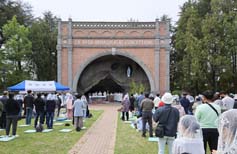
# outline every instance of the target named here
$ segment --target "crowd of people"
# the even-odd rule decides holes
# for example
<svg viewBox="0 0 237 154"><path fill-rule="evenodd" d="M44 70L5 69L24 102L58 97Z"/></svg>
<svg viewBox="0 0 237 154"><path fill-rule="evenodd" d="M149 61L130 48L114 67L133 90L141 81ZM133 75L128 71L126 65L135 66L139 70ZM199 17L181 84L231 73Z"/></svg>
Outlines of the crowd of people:
<svg viewBox="0 0 237 154"><path fill-rule="evenodd" d="M146 131L149 130L149 136L153 138L153 132L156 132L156 126L153 125L154 122L163 126L164 136L159 137L158 145L159 149L158 154L164 154L166 144L168 147L169 154L202 154L206 153L208 149L207 146L208 145L211 153L216 154L237 154L236 142L237 136L236 130L237 128L237 94L230 96L225 91L213 93L210 89L195 97L191 96L188 92L183 92L182 96L174 95L168 92L163 95L161 98L159 94L155 96L151 94L137 94L125 95L122 101L122 108L118 111L122 112L121 120L129 120L129 115L134 115L138 118L131 123L142 132L142 137L146 137ZM131 114L128 113L130 110Z"/></svg>
<svg viewBox="0 0 237 154"><path fill-rule="evenodd" d="M168 146L169 154L203 154L207 152L207 145L213 154L237 154L237 132L237 95L231 96L225 92L213 93L210 89L195 97L186 92L183 92L181 97L172 94L168 92L164 93L162 96L145 93L135 94L125 94L121 102L122 107L118 110L122 112L121 117L123 121L130 119L129 115L136 116L137 120L134 123L138 129L142 132L141 136L146 137L147 129L149 133L149 137L153 137L153 135L157 130L154 122L163 127L163 135L158 137L159 139L158 145L159 149L158 154L164 154L166 145ZM87 98L79 94L73 95L69 93L64 94L56 93L37 93L33 94L31 90L28 90L26 95L9 93L5 91L0 99L0 128L6 129L6 135L9 137L11 125L12 127L12 136L16 135L18 119L25 117L25 125L31 125L32 117L34 117L34 127L45 124L48 129L53 129L53 124L54 118L61 116L60 111L62 107L66 109L65 115L67 119L72 119L75 126L76 131L80 131L83 126L83 118L88 117L89 113Z"/></svg>
<svg viewBox="0 0 237 154"><path fill-rule="evenodd" d="M0 129L6 129L6 136L9 136L11 125L12 127L12 136L16 136L17 126L18 120L25 118L25 125L31 125L32 118L34 117L34 128L41 127L46 124L47 129L53 129L53 124L55 117L59 117L61 115L66 118L72 121L77 131L80 131L83 126L83 118L90 116L87 99L84 95L77 94L73 95L69 93L64 94L58 93L33 93L29 89L25 95L21 94L14 95L14 93L5 91L4 90L3 95L0 99ZM66 108L66 113L60 113L61 108Z"/></svg>

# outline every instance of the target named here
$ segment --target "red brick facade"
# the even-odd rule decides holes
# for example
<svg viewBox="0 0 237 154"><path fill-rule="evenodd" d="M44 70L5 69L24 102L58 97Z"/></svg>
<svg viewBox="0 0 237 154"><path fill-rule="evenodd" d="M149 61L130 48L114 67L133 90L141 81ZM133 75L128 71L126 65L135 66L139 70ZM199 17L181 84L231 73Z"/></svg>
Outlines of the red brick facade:
<svg viewBox="0 0 237 154"><path fill-rule="evenodd" d="M72 88L72 91L76 91L77 87L76 88L81 73L89 63L101 56L117 54L132 59L142 67L148 77L152 93L153 92L157 92L164 93L165 91L169 91L169 56L170 52L169 41L169 29L168 22L160 21L156 20L155 22L73 22L70 18L69 21L59 21L58 40L57 51L58 49L58 81L65 85L67 85Z"/></svg>

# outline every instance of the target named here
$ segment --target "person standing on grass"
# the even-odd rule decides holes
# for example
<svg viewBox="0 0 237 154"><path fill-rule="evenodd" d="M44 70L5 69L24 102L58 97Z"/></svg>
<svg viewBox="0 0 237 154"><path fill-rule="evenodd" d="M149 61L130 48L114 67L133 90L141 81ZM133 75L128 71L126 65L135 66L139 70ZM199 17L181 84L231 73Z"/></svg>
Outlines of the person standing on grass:
<svg viewBox="0 0 237 154"><path fill-rule="evenodd" d="M83 117L86 118L87 116L87 112L88 104L87 99L85 95L83 95L81 96L81 100L82 100L84 104L83 113Z"/></svg>
<svg viewBox="0 0 237 154"><path fill-rule="evenodd" d="M3 108L3 104L0 100L0 119L2 114Z"/></svg>
<svg viewBox="0 0 237 154"><path fill-rule="evenodd" d="M37 97L34 102L34 104L36 111L36 115L34 125L35 129L38 123L38 118L40 118L40 124L43 124L44 112L45 107L45 103L43 99L41 97L41 93L39 93L38 92Z"/></svg>
<svg viewBox="0 0 237 154"><path fill-rule="evenodd" d="M53 129L53 124L54 114L56 106L56 104L54 96L52 94L48 94L47 98L46 107L46 120L47 128L49 129Z"/></svg>
<svg viewBox="0 0 237 154"><path fill-rule="evenodd" d="M15 136L16 134L17 128L18 116L20 109L20 107L17 101L15 100L14 99L14 95L13 93L9 93L9 98L6 103L6 131L6 135L9 136L11 126L12 124L12 135Z"/></svg>
<svg viewBox="0 0 237 154"><path fill-rule="evenodd" d="M126 94L123 99L122 103L121 103L123 107L122 110L122 118L123 122L125 119L125 115L126 115L126 119L128 122L129 118L129 107L130 105L129 98L128 94Z"/></svg>
<svg viewBox="0 0 237 154"><path fill-rule="evenodd" d="M66 95L67 99L66 97L66 102L67 116L68 119L72 119L73 117L73 107L72 109L73 103L73 98L72 94L68 93Z"/></svg>
<svg viewBox="0 0 237 154"><path fill-rule="evenodd" d="M30 125L31 124L31 120L33 111L33 107L34 99L33 95L31 94L32 92L33 91L29 90L28 89L27 94L24 99L24 104L26 111L26 125Z"/></svg>
<svg viewBox="0 0 237 154"><path fill-rule="evenodd" d="M189 110L190 102L188 98L187 97L187 92L183 92L183 95L181 99L180 98L180 103L183 107L185 111L186 114L190 113L188 112Z"/></svg>
<svg viewBox="0 0 237 154"><path fill-rule="evenodd" d="M84 102L83 101L82 99L81 101L81 96L82 95L78 94L76 95L76 99L73 105L74 113L74 123L76 131L80 131L82 129L83 125L83 109L86 107Z"/></svg>
<svg viewBox="0 0 237 154"><path fill-rule="evenodd" d="M207 144L208 142L211 151L217 149L218 137L219 136L217 128L217 123L218 117L221 113L221 109L219 105L215 104L212 100L213 100L214 94L211 90L208 90L203 92L202 101L204 103L196 107L195 116L200 124L200 125L202 129L204 146L205 152L207 152Z"/></svg>
<svg viewBox="0 0 237 154"><path fill-rule="evenodd" d="M6 111L5 106L8 99L8 95L7 97L8 93L9 92L5 91L4 90L3 95L0 100L3 104L3 108L1 117L0 122L0 128L5 129L6 127Z"/></svg>
<svg viewBox="0 0 237 154"><path fill-rule="evenodd" d="M227 111L223 112L218 120L218 130L219 134L218 141L218 146L217 151L215 150L212 151L212 154L236 154L237 152L237 109L231 109Z"/></svg>
<svg viewBox="0 0 237 154"><path fill-rule="evenodd" d="M176 136L177 131L177 127L179 119L179 113L178 109L171 106L171 105L173 102L173 96L171 95L172 94L167 92L162 96L161 101L165 104L164 106L157 109L153 115L153 120L158 123L162 125L164 125L164 136L163 138L159 138L159 142L158 143L159 149L158 154L165 154L165 145L168 144L169 154L172 154L172 150L173 142Z"/></svg>
<svg viewBox="0 0 237 154"><path fill-rule="evenodd" d="M203 154L205 153L203 144L202 133L200 126L196 119L193 115L186 115L181 118L179 123L178 126L178 136L175 140L173 144L172 153L175 154L182 154L186 153L195 154Z"/></svg>
<svg viewBox="0 0 237 154"><path fill-rule="evenodd" d="M143 99L141 103L142 119L142 125L143 129L142 133L142 137L146 137L146 125L147 121L149 125L149 136L152 137L153 137L153 133L152 118L152 109L154 108L154 104L152 100L148 98L149 96L149 95L147 92L145 95L145 99Z"/></svg>

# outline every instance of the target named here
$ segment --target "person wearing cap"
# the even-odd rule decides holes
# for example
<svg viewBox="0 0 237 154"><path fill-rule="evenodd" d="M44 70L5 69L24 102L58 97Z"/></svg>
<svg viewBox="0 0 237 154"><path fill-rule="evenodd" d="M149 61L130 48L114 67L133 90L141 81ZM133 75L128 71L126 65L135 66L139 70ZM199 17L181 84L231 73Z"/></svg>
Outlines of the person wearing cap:
<svg viewBox="0 0 237 154"><path fill-rule="evenodd" d="M210 90L208 90L203 92L202 101L204 103L196 107L195 116L200 124L200 125L202 129L204 146L205 151L206 153L207 146L207 142L209 146L211 151L214 150L218 149L217 148L218 137L217 122L216 122L218 118L221 113L221 109L219 105L215 104L213 101L214 93Z"/></svg>
<svg viewBox="0 0 237 154"><path fill-rule="evenodd" d="M154 104L152 100L150 99L149 98L149 94L147 93L146 92L145 97L141 102L142 119L142 125L143 129L142 133L142 137L146 137L146 124L148 121L149 129L149 133L150 137L153 137L152 119L152 109L154 108Z"/></svg>
<svg viewBox="0 0 237 154"><path fill-rule="evenodd" d="M158 154L164 154L165 152L165 147L166 143L167 143L169 151L169 154L172 154L172 148L173 142L175 138L177 130L177 127L179 119L179 113L178 109L171 106L171 105L173 102L173 97L171 93L167 92L162 96L161 101L165 103L165 106L158 108L153 115L153 120L158 123L164 125L164 136L163 138L159 138L159 142L158 143L159 149Z"/></svg>

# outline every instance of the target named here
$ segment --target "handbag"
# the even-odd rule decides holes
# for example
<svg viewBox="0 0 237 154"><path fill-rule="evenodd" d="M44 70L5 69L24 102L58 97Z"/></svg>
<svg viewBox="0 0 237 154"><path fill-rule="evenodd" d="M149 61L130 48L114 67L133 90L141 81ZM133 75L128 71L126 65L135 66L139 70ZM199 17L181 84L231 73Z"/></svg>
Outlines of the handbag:
<svg viewBox="0 0 237 154"><path fill-rule="evenodd" d="M158 123L156 128L155 131L155 136L161 138L165 137L164 136L165 130L165 126L170 114L172 108L171 108L168 114L167 119L166 119L164 124L159 123L161 122Z"/></svg>

